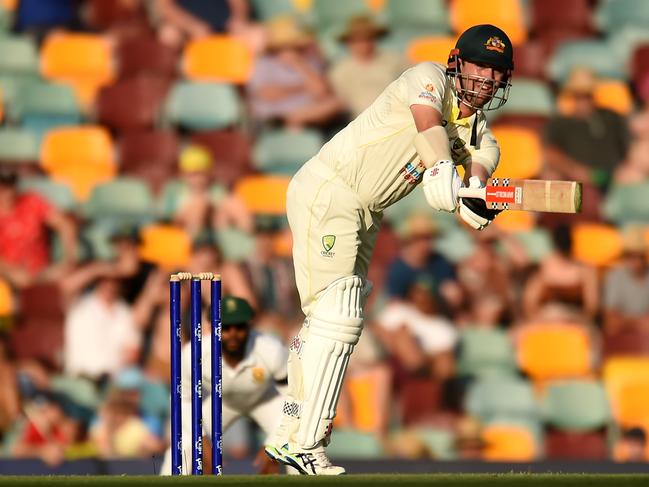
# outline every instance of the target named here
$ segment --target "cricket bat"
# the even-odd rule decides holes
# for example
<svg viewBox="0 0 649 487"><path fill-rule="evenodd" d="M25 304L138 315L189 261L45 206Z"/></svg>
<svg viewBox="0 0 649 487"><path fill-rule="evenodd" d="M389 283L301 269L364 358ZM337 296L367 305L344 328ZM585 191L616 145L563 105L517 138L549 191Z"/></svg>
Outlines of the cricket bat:
<svg viewBox="0 0 649 487"><path fill-rule="evenodd" d="M460 188L458 197L470 197L483 199L487 203L487 208L503 210L518 210L542 212L571 213L577 213L581 211L582 195L582 188L581 183L573 181L541 180L500 178L489 178L484 188Z"/></svg>

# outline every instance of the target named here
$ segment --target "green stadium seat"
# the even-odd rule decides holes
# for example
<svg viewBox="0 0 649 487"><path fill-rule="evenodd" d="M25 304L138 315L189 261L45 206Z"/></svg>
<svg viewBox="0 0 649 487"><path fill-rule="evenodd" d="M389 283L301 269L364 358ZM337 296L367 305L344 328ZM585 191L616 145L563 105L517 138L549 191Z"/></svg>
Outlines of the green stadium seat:
<svg viewBox="0 0 649 487"><path fill-rule="evenodd" d="M358 15L370 15L371 11L366 0L313 0L313 5L311 13L312 19L312 23L319 31L328 30L333 27L342 27L349 18Z"/></svg>
<svg viewBox="0 0 649 487"><path fill-rule="evenodd" d="M0 161L6 162L25 163L38 161L39 157L39 148L37 138L31 131L18 128L0 128Z"/></svg>
<svg viewBox="0 0 649 487"><path fill-rule="evenodd" d="M645 0L607 0L599 2L594 15L596 25L601 30L608 33L629 26L634 26L646 29L649 28L649 3Z"/></svg>
<svg viewBox="0 0 649 487"><path fill-rule="evenodd" d="M263 133L258 137L254 148L253 157L256 168L265 173L275 173L291 175L295 173L299 167L313 156L318 153L323 144L322 135L316 130L305 129L298 132L294 131L280 130L270 131Z"/></svg>
<svg viewBox="0 0 649 487"><path fill-rule="evenodd" d="M216 234L216 241L224 257L227 261L238 262L244 261L254 253L254 248L255 244L254 239L251 235L235 228L221 229Z"/></svg>
<svg viewBox="0 0 649 487"><path fill-rule="evenodd" d="M441 236L438 237L435 243L435 249L448 260L454 263L458 263L469 257L473 252L475 248L475 242L473 238L465 228L457 226L456 228L444 230ZM454 216L450 214L448 216Z"/></svg>
<svg viewBox="0 0 649 487"><path fill-rule="evenodd" d="M460 375L480 378L501 377L512 377L516 375L517 369L515 353L513 345L506 333L500 329L466 328L461 332L460 343L460 352L458 364L458 371Z"/></svg>
<svg viewBox="0 0 649 487"><path fill-rule="evenodd" d="M416 436L425 444L434 459L439 460L453 460L457 459L457 452L455 446L455 437L453 433L447 430L434 428L421 427L423 428L416 428L415 431Z"/></svg>
<svg viewBox="0 0 649 487"><path fill-rule="evenodd" d="M53 392L57 392L66 396L77 404L94 410L98 408L101 402L101 399L96 387L92 381L88 379L63 375L55 375L50 380L50 386Z"/></svg>
<svg viewBox="0 0 649 487"><path fill-rule="evenodd" d="M426 200L423 191L416 187L415 190L400 200L395 204L387 208L384 213L385 219L391 223L394 228L398 228L400 224L404 222L411 213L424 213L431 214L430 206ZM443 231L456 229L458 225L455 215L444 212L434 212L432 215L439 227Z"/></svg>
<svg viewBox="0 0 649 487"><path fill-rule="evenodd" d="M77 204L73 194L69 187L63 183L57 182L45 176L34 176L20 179L20 187L21 191L27 191L34 192L42 196L59 209L66 212L73 212L77 209Z"/></svg>
<svg viewBox="0 0 649 487"><path fill-rule="evenodd" d="M190 130L207 130L225 128L236 124L240 119L240 101L234 86L226 84L202 82L195 82L180 81L173 86L167 99L165 110L165 116L168 121Z"/></svg>
<svg viewBox="0 0 649 487"><path fill-rule="evenodd" d="M109 182L97 185L92 191L89 199L83 206L83 212L89 219L115 219L121 221L126 220L132 222L143 223L151 220L155 217L154 201L149 187L143 181L133 178L121 177Z"/></svg>
<svg viewBox="0 0 649 487"><path fill-rule="evenodd" d="M564 43L558 47L547 63L546 72L549 78L557 82L565 81L573 68L577 66L584 66L593 70L601 78L624 79L626 75L626 67L624 61L612 55L609 43L601 40L578 40Z"/></svg>
<svg viewBox="0 0 649 487"><path fill-rule="evenodd" d="M529 259L534 263L539 263L542 259L553 251L553 245L551 237L545 228L536 228L531 230L522 232L518 232L513 235L523 246Z"/></svg>
<svg viewBox="0 0 649 487"><path fill-rule="evenodd" d="M39 115L44 116L69 116L74 117L78 120L80 116L81 109L76 97L74 90L68 85L57 83L50 83L42 81L34 81L23 84L16 102L16 117L20 119L27 116Z"/></svg>
<svg viewBox="0 0 649 487"><path fill-rule="evenodd" d="M186 195L188 191L183 181L178 180L171 180L164 187L158 203L159 214L166 219L171 219L177 212L181 201ZM219 184L214 184L210 189L211 198L213 202L218 202L227 195L227 189L223 186Z"/></svg>
<svg viewBox="0 0 649 487"><path fill-rule="evenodd" d="M37 74L39 65L38 53L34 42L30 37L14 36L0 36L0 73L7 74Z"/></svg>
<svg viewBox="0 0 649 487"><path fill-rule="evenodd" d="M649 186L649 182L642 182L642 183L623 185L614 184L609 190L603 205L603 212L606 217L617 224L622 225L633 223L649 223L649 203L646 197Z"/></svg>
<svg viewBox="0 0 649 487"><path fill-rule="evenodd" d="M294 4L292 0L275 0L271 1L265 0L253 0L252 4L254 11L258 18L264 21L283 15L293 15L297 13Z"/></svg>
<svg viewBox="0 0 649 487"><path fill-rule="evenodd" d="M542 406L544 420L550 425L559 429L580 432L592 431L606 426L612 418L605 390L601 383L593 381L579 381L575 380L550 384L545 391Z"/></svg>
<svg viewBox="0 0 649 487"><path fill-rule="evenodd" d="M384 15L387 25L390 29L389 34L379 42L383 48L401 53L405 52L408 45L414 38L449 34L451 30L448 17L448 11L445 0L387 0Z"/></svg>
<svg viewBox="0 0 649 487"><path fill-rule="evenodd" d="M548 117L552 115L554 111L555 103L554 98L550 89L545 82L537 80L517 78L512 85L507 103L500 109L493 113L489 112L489 120L495 120L502 115L528 115Z"/></svg>
<svg viewBox="0 0 649 487"><path fill-rule="evenodd" d="M114 231L118 223L112 220L95 220L84 226L80 233L80 239L83 250L83 256L95 260L109 261L115 258L115 250L111 240Z"/></svg>
<svg viewBox="0 0 649 487"><path fill-rule="evenodd" d="M331 442L327 449L328 455L336 459L376 459L384 457L383 449L377 438L372 434L355 430L341 429L335 429L332 434Z"/></svg>
<svg viewBox="0 0 649 487"><path fill-rule="evenodd" d="M540 418L540 411L531 385L526 380L510 378L491 378L482 379L471 384L465 398L465 408L468 413L486 423L499 422L506 422L510 423L514 421L533 422Z"/></svg>

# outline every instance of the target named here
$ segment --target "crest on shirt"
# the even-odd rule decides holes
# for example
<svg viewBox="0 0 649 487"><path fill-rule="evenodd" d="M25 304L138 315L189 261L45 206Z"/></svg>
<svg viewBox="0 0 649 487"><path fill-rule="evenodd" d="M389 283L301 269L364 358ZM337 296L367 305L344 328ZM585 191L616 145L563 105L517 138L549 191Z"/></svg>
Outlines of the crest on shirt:
<svg viewBox="0 0 649 487"><path fill-rule="evenodd" d="M334 257L335 253L332 250L335 244L336 240L336 235L324 235L321 240L324 250L320 252L322 256L330 258Z"/></svg>
<svg viewBox="0 0 649 487"><path fill-rule="evenodd" d="M486 49L491 51L495 51L499 53L504 53L504 51L506 46L500 38L496 36L492 36L486 41L484 45Z"/></svg>
<svg viewBox="0 0 649 487"><path fill-rule="evenodd" d="M264 382L266 374L263 368L261 367L254 367L252 370L252 374L253 380L256 384L260 384Z"/></svg>

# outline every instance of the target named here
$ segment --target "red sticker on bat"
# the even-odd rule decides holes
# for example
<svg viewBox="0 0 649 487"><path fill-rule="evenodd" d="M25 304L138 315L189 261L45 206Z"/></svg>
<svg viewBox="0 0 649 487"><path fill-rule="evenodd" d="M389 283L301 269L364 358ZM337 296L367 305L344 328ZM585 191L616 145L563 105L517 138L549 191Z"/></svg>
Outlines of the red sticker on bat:
<svg viewBox="0 0 649 487"><path fill-rule="evenodd" d="M486 201L496 203L508 203L512 204L515 203L515 187L486 186Z"/></svg>

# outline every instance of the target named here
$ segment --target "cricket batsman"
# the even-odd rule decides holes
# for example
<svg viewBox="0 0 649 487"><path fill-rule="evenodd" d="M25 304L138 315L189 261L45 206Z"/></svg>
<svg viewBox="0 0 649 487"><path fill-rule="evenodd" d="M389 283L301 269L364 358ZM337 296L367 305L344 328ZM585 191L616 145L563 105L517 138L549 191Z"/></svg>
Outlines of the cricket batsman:
<svg viewBox="0 0 649 487"><path fill-rule="evenodd" d="M507 100L513 66L513 50L508 35L496 26L485 24L471 27L460 36L445 65L426 61L409 69L387 87L373 104L342 130L299 170L290 183L287 193L287 214L293 237L293 255L297 286L306 320L289 347L287 399L284 403L282 423L265 449L269 457L297 469L304 475L340 475L344 469L331 463L326 454L342 383L349 359L363 328L363 306L372 286L367 280L368 266L384 210L421 185L427 201L434 210L459 213L460 218L475 230L483 230L499 212L487 208L484 200L458 197L460 186L482 187L498 165L500 152L498 144L488 127L484 111L500 108ZM464 166L464 180L458 174L457 165Z"/></svg>
<svg viewBox="0 0 649 487"><path fill-rule="evenodd" d="M281 389L286 389L288 352L283 344L273 337L251 330L250 323L254 315L254 311L245 299L225 295L221 302L222 344L222 382L223 386L222 407L222 423L224 432L240 415L250 417L259 425L266 435L272 434L280 422L281 417L278 413L284 403ZM191 465L191 386L191 360L190 343L185 343L182 352L182 392L183 464ZM203 429L204 435L209 438L211 429L211 346L202 346ZM169 447L166 452L161 470L162 475L171 475L171 452ZM261 472L268 470L267 459L263 454L257 458ZM204 331L204 342L210 344L210 327L205 326ZM189 468L185 467L182 471L189 472ZM209 322L208 317L204 317L204 322Z"/></svg>

